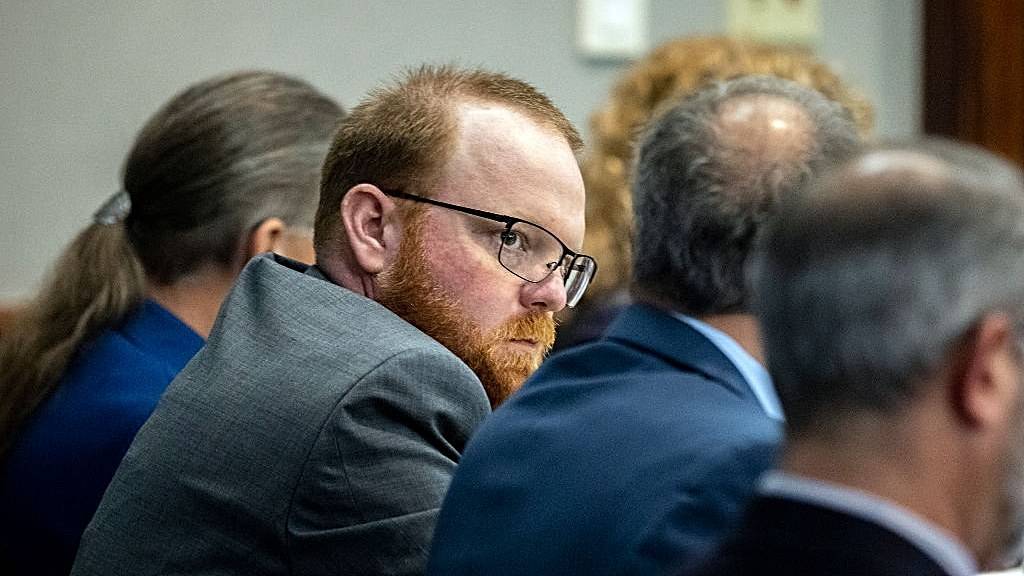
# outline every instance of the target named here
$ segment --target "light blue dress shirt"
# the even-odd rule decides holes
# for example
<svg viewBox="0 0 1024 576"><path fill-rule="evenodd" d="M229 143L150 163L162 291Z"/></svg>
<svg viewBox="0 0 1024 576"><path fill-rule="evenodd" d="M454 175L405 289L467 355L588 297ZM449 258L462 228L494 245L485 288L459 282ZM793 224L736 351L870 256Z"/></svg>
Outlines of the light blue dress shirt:
<svg viewBox="0 0 1024 576"><path fill-rule="evenodd" d="M732 338L724 332L690 316L673 312L673 316L687 324L710 340L729 360L737 369L748 384L759 403L768 416L778 421L784 421L784 416L777 393L766 368L745 350Z"/></svg>
<svg viewBox="0 0 1024 576"><path fill-rule="evenodd" d="M859 490L815 479L774 470L763 477L759 486L759 494L781 497L834 510L866 520L889 530L912 544L935 561L949 574L955 576L969 576L977 573L977 567L973 557L960 542L940 528L895 503Z"/></svg>

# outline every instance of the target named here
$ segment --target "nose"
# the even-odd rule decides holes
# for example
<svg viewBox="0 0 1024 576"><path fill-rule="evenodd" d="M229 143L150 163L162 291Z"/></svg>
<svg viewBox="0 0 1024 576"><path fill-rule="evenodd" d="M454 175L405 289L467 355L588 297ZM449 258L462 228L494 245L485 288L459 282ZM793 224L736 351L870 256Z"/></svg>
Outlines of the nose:
<svg viewBox="0 0 1024 576"><path fill-rule="evenodd" d="M556 312L565 308L567 300L565 285L560 271L556 270L541 282L536 283L524 282L520 296L522 305L530 310Z"/></svg>

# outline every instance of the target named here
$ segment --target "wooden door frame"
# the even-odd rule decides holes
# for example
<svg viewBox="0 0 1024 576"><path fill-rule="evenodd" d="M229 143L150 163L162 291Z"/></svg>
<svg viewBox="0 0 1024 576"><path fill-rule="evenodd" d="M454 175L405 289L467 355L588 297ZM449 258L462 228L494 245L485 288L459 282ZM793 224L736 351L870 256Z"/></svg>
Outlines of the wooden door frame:
<svg viewBox="0 0 1024 576"><path fill-rule="evenodd" d="M923 124L926 133L942 135L975 143L1006 156L1024 166L1024 0L924 0L924 67Z"/></svg>

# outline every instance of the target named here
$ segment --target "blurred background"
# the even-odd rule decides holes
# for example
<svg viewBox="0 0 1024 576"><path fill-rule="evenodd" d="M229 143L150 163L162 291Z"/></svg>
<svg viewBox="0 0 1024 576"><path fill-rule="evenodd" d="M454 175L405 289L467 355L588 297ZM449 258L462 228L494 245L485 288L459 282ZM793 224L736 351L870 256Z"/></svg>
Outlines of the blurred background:
<svg viewBox="0 0 1024 576"><path fill-rule="evenodd" d="M931 4L923 0L495 0L260 1L109 0L88 3L0 0L0 227L0 302L28 296L61 248L89 219L100 203L118 188L121 163L137 130L158 107L186 85L219 72L245 68L271 69L301 76L351 108L366 91L406 67L425 62L484 66L520 76L547 92L587 136L587 117L605 98L617 75L648 49L678 36L737 33L774 35L807 46L876 106L876 134L885 137L916 135L926 128L925 83L926 25ZM938 11L951 29L965 35L963 20L947 6ZM799 13L767 15L773 4L788 5ZM939 47L953 53L966 50L954 37ZM947 92L962 84L958 76L943 75ZM940 4L985 5L986 1ZM955 98L942 101L955 107Z"/></svg>

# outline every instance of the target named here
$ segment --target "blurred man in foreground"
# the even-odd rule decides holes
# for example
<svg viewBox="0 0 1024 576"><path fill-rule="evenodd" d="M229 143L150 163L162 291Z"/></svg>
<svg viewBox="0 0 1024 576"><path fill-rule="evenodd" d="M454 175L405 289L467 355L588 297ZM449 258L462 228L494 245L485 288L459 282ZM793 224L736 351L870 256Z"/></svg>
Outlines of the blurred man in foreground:
<svg viewBox="0 0 1024 576"><path fill-rule="evenodd" d="M696 575L966 575L1018 561L1024 514L1024 425L1021 381L1024 344L1024 181L1019 170L987 153L948 141L875 148L850 161L783 212L756 266L757 297L769 365L787 416L787 438L779 470L766 476L740 530Z"/></svg>

